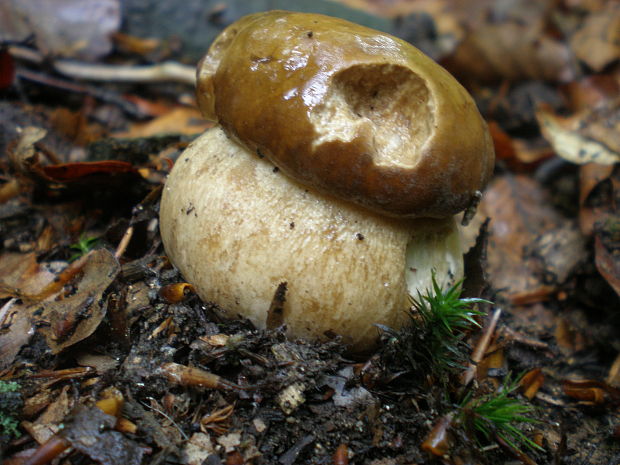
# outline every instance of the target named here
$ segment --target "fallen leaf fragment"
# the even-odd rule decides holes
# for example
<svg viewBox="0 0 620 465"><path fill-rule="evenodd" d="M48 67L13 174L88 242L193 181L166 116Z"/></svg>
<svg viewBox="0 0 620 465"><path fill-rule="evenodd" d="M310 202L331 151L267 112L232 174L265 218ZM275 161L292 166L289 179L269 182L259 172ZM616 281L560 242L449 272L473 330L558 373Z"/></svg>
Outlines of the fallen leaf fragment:
<svg viewBox="0 0 620 465"><path fill-rule="evenodd" d="M224 447L226 452L229 453L234 451L236 447L240 445L241 441L241 433L237 432L232 432L224 436L218 437L217 441L220 445Z"/></svg>
<svg viewBox="0 0 620 465"><path fill-rule="evenodd" d="M585 240L576 225L571 222L565 222L558 227L539 235L531 246L534 254L532 260L539 274L545 277L545 281L550 283L559 284L565 283L569 276L577 270L580 264L585 263L588 257L585 244Z"/></svg>
<svg viewBox="0 0 620 465"><path fill-rule="evenodd" d="M55 354L91 335L97 328L106 314L106 310L102 297L104 293L120 271L120 265L111 253L105 249L99 249L90 253L82 270L82 277L77 286L77 291L69 297L51 302L44 302L41 319L49 322L50 326L42 329L48 344Z"/></svg>
<svg viewBox="0 0 620 465"><path fill-rule="evenodd" d="M27 344L34 332L32 326L31 317L26 305L18 304L16 299L11 299L0 308L0 327L4 328L0 333L0 370L3 370L11 366L15 358L23 347Z"/></svg>
<svg viewBox="0 0 620 465"><path fill-rule="evenodd" d="M608 384L616 388L620 388L620 354L618 354L611 367L610 367L608 375L606 380L607 384Z"/></svg>
<svg viewBox="0 0 620 465"><path fill-rule="evenodd" d="M128 131L116 133L113 137L120 138L140 138L151 137L166 134L180 134L191 135L200 134L214 124L205 120L197 108L193 107L180 106L166 111L165 113L150 121L146 122L142 122L132 123Z"/></svg>
<svg viewBox="0 0 620 465"><path fill-rule="evenodd" d="M450 433L450 429L452 426L453 414L449 414L441 417L434 425L431 431L424 441L421 446L422 449L436 456L443 456L447 454L453 442L452 434Z"/></svg>
<svg viewBox="0 0 620 465"><path fill-rule="evenodd" d="M615 239L615 245L610 246L603 241L599 235L595 239L595 258L596 266L599 272L620 297L620 239Z"/></svg>
<svg viewBox="0 0 620 465"><path fill-rule="evenodd" d="M171 284L164 286L159 290L159 294L166 302L171 304L178 303L182 301L191 294L195 292L194 288L191 284L184 282L178 283Z"/></svg>
<svg viewBox="0 0 620 465"><path fill-rule="evenodd" d="M14 169L20 172L28 172L31 166L38 162L37 152L35 148L35 144L44 138L47 134L47 130L43 128L34 126L30 126L20 129L18 127L19 137L14 147L8 151L9 159Z"/></svg>
<svg viewBox="0 0 620 465"><path fill-rule="evenodd" d="M55 400L49 404L43 413L33 422L24 421L21 425L39 444L43 444L60 431L61 428L59 426L74 406L74 399L68 395L69 386L64 386Z"/></svg>
<svg viewBox="0 0 620 465"><path fill-rule="evenodd" d="M526 373L522 378L520 382L523 394L528 400L532 400L544 382L544 375L540 368L536 368Z"/></svg>
<svg viewBox="0 0 620 465"><path fill-rule="evenodd" d="M186 444L183 451L183 458L188 465L202 465L206 460L208 456L215 453L215 450L209 435L204 433L194 433Z"/></svg>
<svg viewBox="0 0 620 465"><path fill-rule="evenodd" d="M573 36L570 42L572 49L577 57L596 72L600 72L610 64L620 58L620 3L613 1L609 1L603 10L590 14L585 20L581 26Z"/></svg>
<svg viewBox="0 0 620 465"><path fill-rule="evenodd" d="M32 252L26 254L6 252L0 256L0 298L13 297L19 297L36 294L41 289L53 281L55 277L54 274L42 267L37 263L36 254Z"/></svg>
<svg viewBox="0 0 620 465"><path fill-rule="evenodd" d="M45 440L25 461L22 465L46 465L66 450L72 447L83 452L100 463L114 465L124 463L126 453L136 453L131 450L118 450L118 443L122 443L125 449L129 449L133 446L139 450L138 462L126 462L139 464L143 450L132 442L127 443L123 435L115 432L107 431L119 425L117 417L121 411L124 400L121 392L113 386L102 392L103 398L93 407L80 406L74 410L70 418L66 421L67 411L56 423L64 419L63 425L58 428L59 432ZM135 425L126 420L134 429L129 428L135 432ZM94 437L93 433L95 429L98 437ZM67 386L63 391L66 397Z"/></svg>
<svg viewBox="0 0 620 465"><path fill-rule="evenodd" d="M11 54L6 50L0 48L0 91L9 88L13 83L15 76L15 63L13 58Z"/></svg>
<svg viewBox="0 0 620 465"><path fill-rule="evenodd" d="M136 172L135 168L129 163L121 161L111 160L96 162L78 162L46 166L42 168L43 173L48 177L50 181L57 182L73 182L90 175L99 174L132 173Z"/></svg>
<svg viewBox="0 0 620 465"><path fill-rule="evenodd" d="M580 166L580 194L579 198L580 204L579 219L580 229L585 236L592 235L595 223L603 218L601 217L606 215L610 207L605 200L607 196L604 191L609 190L610 183L612 188L617 181L613 181L614 165L603 165L595 163L588 163Z"/></svg>
<svg viewBox="0 0 620 465"><path fill-rule="evenodd" d="M563 380L562 387L564 394L572 398L588 404L599 405L607 404L616 405L620 402L620 390L600 381L592 380Z"/></svg>
<svg viewBox="0 0 620 465"><path fill-rule="evenodd" d="M575 74L571 54L566 45L544 33L542 21L522 23L517 20L509 20L496 23L484 23L467 35L457 48L453 55L445 62L450 71L471 80L484 81L507 79L513 81L529 79L566 82L572 80Z"/></svg>
<svg viewBox="0 0 620 465"><path fill-rule="evenodd" d="M74 415L73 420L62 433L63 437L67 439L72 447L103 465L140 465L145 450L133 441L127 438L122 434L113 430L117 420L115 416L107 414L97 407L80 407Z"/></svg>
<svg viewBox="0 0 620 465"><path fill-rule="evenodd" d="M505 289L508 299L512 296L540 289L544 283L542 277L538 275L535 264L526 259L535 251L530 247L540 235L566 224L565 220L549 204L546 193L536 181L524 176L505 176L496 178L487 189L479 208L481 216L493 218L490 224L487 253L489 282L495 289Z"/></svg>
<svg viewBox="0 0 620 465"><path fill-rule="evenodd" d="M543 135L552 146L557 154L568 161L576 164L595 163L607 165L620 161L620 98L604 102L606 104L593 108L589 108L567 118L555 115L548 107L542 105L536 113L537 119Z"/></svg>
<svg viewBox="0 0 620 465"><path fill-rule="evenodd" d="M161 41L153 38L142 38L120 32L117 32L111 35L116 47L125 52L141 55L147 55L155 51L159 47L161 46Z"/></svg>
<svg viewBox="0 0 620 465"><path fill-rule="evenodd" d="M202 431L211 430L218 435L222 435L228 431L228 420L234 411L234 405L230 404L224 407L204 416L200 420L200 427Z"/></svg>
<svg viewBox="0 0 620 465"><path fill-rule="evenodd" d="M333 457L333 461L334 465L349 465L349 450L346 444L342 442L338 447L334 453Z"/></svg>
<svg viewBox="0 0 620 465"><path fill-rule="evenodd" d="M589 108L593 108L607 100L612 99L620 94L620 82L617 77L612 74L597 74L586 76L576 81L572 81L561 87L562 91L568 101L569 109L576 112Z"/></svg>
<svg viewBox="0 0 620 465"><path fill-rule="evenodd" d="M587 346L589 342L579 328L577 328L572 323L561 317L557 317L554 335L559 348L561 349L564 354L569 355L573 354L582 350Z"/></svg>

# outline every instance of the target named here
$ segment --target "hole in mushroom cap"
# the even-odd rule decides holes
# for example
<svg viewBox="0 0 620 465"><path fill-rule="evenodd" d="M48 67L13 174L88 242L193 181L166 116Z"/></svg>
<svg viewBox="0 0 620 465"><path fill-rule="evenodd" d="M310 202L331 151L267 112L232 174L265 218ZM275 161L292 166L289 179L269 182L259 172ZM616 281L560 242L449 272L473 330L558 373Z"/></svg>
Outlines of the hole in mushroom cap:
<svg viewBox="0 0 620 465"><path fill-rule="evenodd" d="M334 76L323 104L317 106L309 116L319 136L314 146L331 141L338 140L346 142L360 136L365 138L375 163L382 166L395 165L405 167L414 167L418 158L419 150L431 134L434 126L434 108L430 93L423 80L410 70L402 66L390 64L363 64L349 67Z"/></svg>

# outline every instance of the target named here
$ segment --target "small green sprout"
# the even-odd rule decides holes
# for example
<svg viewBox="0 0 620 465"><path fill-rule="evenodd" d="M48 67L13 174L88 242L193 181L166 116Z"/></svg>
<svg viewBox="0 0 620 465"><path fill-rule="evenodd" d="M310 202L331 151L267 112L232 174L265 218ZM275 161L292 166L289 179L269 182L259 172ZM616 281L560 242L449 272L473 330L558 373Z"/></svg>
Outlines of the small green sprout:
<svg viewBox="0 0 620 465"><path fill-rule="evenodd" d="M19 391L20 387L19 383L10 381L1 381L0 379L0 393L17 392Z"/></svg>
<svg viewBox="0 0 620 465"><path fill-rule="evenodd" d="M468 347L465 341L468 332L480 326L475 319L485 313L475 308L475 304L492 302L477 298L461 298L462 280L456 283L444 291L432 275L432 287L424 293L419 292L417 298L410 296L412 307L410 312L411 324L397 331L382 325L377 325L383 333L385 342L381 355L385 366L390 366L396 372L414 374L417 380L421 373L426 380L428 374L444 385L454 373L465 367L467 361Z"/></svg>
<svg viewBox="0 0 620 465"><path fill-rule="evenodd" d="M486 300L478 298L460 298L462 290L462 280L444 291L437 282L433 273L432 280L432 289L427 290L425 294L418 292L418 298L411 297L411 301L414 311L413 318L414 326L425 335L426 357L436 372L462 368L466 357L466 345L463 339L469 330L480 326L475 318L486 314L473 306L479 303L492 303Z"/></svg>
<svg viewBox="0 0 620 465"><path fill-rule="evenodd" d="M515 450L521 452L522 447L532 450L544 451L545 450L527 437L516 425L520 423L539 423L540 421L529 416L535 409L532 405L528 405L516 397L512 396L519 386L519 379L511 380L509 375L501 389L493 393L471 400L470 396L466 397L462 404L459 419L469 430L477 432L487 441L491 441L495 437L500 438Z"/></svg>
<svg viewBox="0 0 620 465"><path fill-rule="evenodd" d="M74 252L69 259L69 262L75 261L85 255L89 252L98 244L99 238L95 237L87 237L83 235L80 238L77 243L72 244L69 248Z"/></svg>
<svg viewBox="0 0 620 465"><path fill-rule="evenodd" d="M15 382L0 381L0 403L0 436L19 437L21 434L18 429L19 422L11 416L11 412L16 409L16 405L21 407L22 401L18 393L20 388L19 384Z"/></svg>
<svg viewBox="0 0 620 465"><path fill-rule="evenodd" d="M18 438L22 435L18 429L18 421L12 417L1 412L0 413L0 435L12 436L13 437Z"/></svg>

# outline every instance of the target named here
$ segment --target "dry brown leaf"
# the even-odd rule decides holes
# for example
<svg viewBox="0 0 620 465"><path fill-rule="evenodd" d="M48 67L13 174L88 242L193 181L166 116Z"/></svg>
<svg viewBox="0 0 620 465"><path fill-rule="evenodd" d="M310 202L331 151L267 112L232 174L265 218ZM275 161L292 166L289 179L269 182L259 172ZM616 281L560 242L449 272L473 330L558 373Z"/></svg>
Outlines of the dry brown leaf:
<svg viewBox="0 0 620 465"><path fill-rule="evenodd" d="M601 204L601 196L600 191L603 182L610 183L610 179L614 170L614 165L602 165L594 163L588 163L580 166L580 206L579 217L580 229L585 236L589 236L592 234L595 222L599 220L601 216L608 209L608 205Z"/></svg>
<svg viewBox="0 0 620 465"><path fill-rule="evenodd" d="M22 302L12 298L0 310L0 323L4 329L0 334L0 370L10 366L22 347L28 343L34 332L33 327L37 324L44 326L41 330L46 336L48 344L55 354L91 335L103 320L106 310L101 301L102 295L120 271L120 265L110 252L102 249L94 251L84 258L85 263L76 267L74 271L68 267L58 278L48 272L41 271L31 256L22 266L25 271L19 271L10 279L22 279L23 289L5 287L5 291L9 290L22 297ZM60 292L63 286L78 273L82 273L76 292L65 299L52 301L48 300ZM6 264L16 263L20 256L9 256Z"/></svg>
<svg viewBox="0 0 620 465"><path fill-rule="evenodd" d="M610 0L563 0L563 2L567 7L572 8L576 8L581 10L596 11L602 10L608 2Z"/></svg>
<svg viewBox="0 0 620 465"><path fill-rule="evenodd" d="M573 163L580 164L590 163L607 164L613 164L620 161L620 97L593 108L588 108L570 117L566 118L555 115L547 106L542 105L536 114L543 136L547 139L559 156Z"/></svg>
<svg viewBox="0 0 620 465"><path fill-rule="evenodd" d="M58 107L51 112L49 116L50 123L53 129L73 143L80 146L84 146L103 137L106 132L101 125L97 123L93 123L89 121L84 111L74 111L65 107Z"/></svg>
<svg viewBox="0 0 620 465"><path fill-rule="evenodd" d="M570 51L563 43L545 35L541 23L521 23L512 21L482 25L469 34L460 44L454 54L446 62L446 67L460 77L481 82L485 82L503 79L511 80L534 79L550 81L567 82L574 79L575 73Z"/></svg>
<svg viewBox="0 0 620 465"><path fill-rule="evenodd" d="M570 43L573 50L578 59L585 63L596 72L600 72L610 64L620 58L620 3L613 1L609 1L603 10L592 14L588 16L580 28L573 36Z"/></svg>
<svg viewBox="0 0 620 465"><path fill-rule="evenodd" d="M47 130L39 127L31 126L23 128L17 128L20 134L16 144L13 149L8 151L9 159L14 168L18 171L23 172L27 172L32 165L38 162L38 155L34 145L45 137L47 133Z"/></svg>
<svg viewBox="0 0 620 465"><path fill-rule="evenodd" d="M119 361L113 357L108 355L102 355L90 353L81 353L76 356L76 360L78 364L84 367L90 367L95 369L98 374L102 374L117 367L119 363Z"/></svg>
<svg viewBox="0 0 620 465"><path fill-rule="evenodd" d="M96 330L107 312L102 300L102 295L120 272L120 265L112 253L104 249L100 249L90 253L82 272L82 278L77 284L77 291L70 296L61 300L43 303L43 310L41 318L49 322L50 326L42 329L48 344L55 354L91 335Z"/></svg>
<svg viewBox="0 0 620 465"><path fill-rule="evenodd" d="M184 461L189 465L202 465L203 463L207 463L207 457L215 452L210 436L205 433L199 432L193 434L187 442L182 452Z"/></svg>
<svg viewBox="0 0 620 465"><path fill-rule="evenodd" d="M512 138L494 121L489 121L489 129L493 140L497 160L502 160L509 167L512 172L521 172L532 171L540 162L555 155L545 143L545 147L540 147L534 146L529 140Z"/></svg>
<svg viewBox="0 0 620 465"><path fill-rule="evenodd" d="M616 237L615 239L607 240L603 240L601 232L595 238L595 258L596 266L599 272L620 297L620 238ZM617 230L619 224L617 220L613 228ZM620 234L616 233L617 237Z"/></svg>
<svg viewBox="0 0 620 465"><path fill-rule="evenodd" d="M72 417L61 434L63 438L70 442L71 446L78 451L88 456L94 461L103 465L139 465L145 452L144 448L122 434L113 430L118 418L104 413L99 407L84 407L80 406L73 412Z"/></svg>
<svg viewBox="0 0 620 465"><path fill-rule="evenodd" d="M136 54L145 56L155 51L159 47L161 46L161 40L153 38L143 38L116 31L112 36L113 41L116 47L123 52Z"/></svg>
<svg viewBox="0 0 620 465"><path fill-rule="evenodd" d="M607 100L613 99L620 94L620 75L606 74L599 74L597 75L587 76L577 81L573 81L562 86L562 91L565 96L571 110L575 112L595 107Z"/></svg>
<svg viewBox="0 0 620 465"><path fill-rule="evenodd" d="M618 354L615 359L610 368L607 376L606 383L616 388L620 388L620 354Z"/></svg>
<svg viewBox="0 0 620 465"><path fill-rule="evenodd" d="M54 280L55 275L42 267L37 263L36 255L34 252L25 254L6 252L0 256L0 298L13 297L36 294L43 288Z"/></svg>
<svg viewBox="0 0 620 465"><path fill-rule="evenodd" d="M24 345L28 343L32 335L32 326L30 313L26 305L16 303L16 299L10 299L0 310L0 326L3 330L0 334L0 370L3 370L11 366L15 358Z"/></svg>
<svg viewBox="0 0 620 465"><path fill-rule="evenodd" d="M585 349L590 344L586 337L579 328L565 318L557 317L556 320L556 325L554 335L557 345L564 354L569 355Z"/></svg>
<svg viewBox="0 0 620 465"><path fill-rule="evenodd" d="M542 386L544 382L544 375L540 368L535 368L526 373L520 380L521 388L524 395L528 400L532 400L538 391Z"/></svg>
<svg viewBox="0 0 620 465"><path fill-rule="evenodd" d="M531 267L536 270L538 275L544 276L546 282L560 284L566 282L569 277L581 264L586 262L588 255L586 249L585 240L576 224L568 223L563 223L559 226L539 235L530 246L532 252Z"/></svg>
<svg viewBox="0 0 620 465"><path fill-rule="evenodd" d="M44 412L33 422L21 422L24 429L40 444L45 442L60 431L62 422L71 410L74 404L73 397L68 395L69 386L65 386L60 393L54 402L50 403Z"/></svg>
<svg viewBox="0 0 620 465"><path fill-rule="evenodd" d="M113 136L117 138L139 138L150 137L163 134L185 134L189 135L198 134L203 132L215 123L204 120L198 109L191 107L180 106L175 108L161 116L145 123L133 123L128 131L116 133Z"/></svg>
<svg viewBox="0 0 620 465"><path fill-rule="evenodd" d="M480 206L481 214L491 218L488 248L488 270L489 280L495 289L504 289L508 296L538 289L543 284L542 277L537 275L536 267L528 260L527 252L537 237L566 223L551 207L546 194L534 180L523 176L504 176L496 179L487 189Z"/></svg>

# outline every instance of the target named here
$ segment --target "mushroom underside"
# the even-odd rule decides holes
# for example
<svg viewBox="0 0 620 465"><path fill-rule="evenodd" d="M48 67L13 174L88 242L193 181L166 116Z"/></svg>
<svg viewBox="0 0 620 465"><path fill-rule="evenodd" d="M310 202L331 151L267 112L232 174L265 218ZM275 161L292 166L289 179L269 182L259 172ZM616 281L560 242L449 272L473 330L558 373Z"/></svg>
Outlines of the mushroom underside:
<svg viewBox="0 0 620 465"><path fill-rule="evenodd" d="M397 328L407 321L408 295L430 288L433 271L440 285L446 285L462 277L462 255L459 234L454 220L420 220L387 218L304 187L286 177L265 159L261 159L228 138L217 126L195 140L178 159L165 187L161 204L161 234L169 257L188 281L192 283L203 300L214 302L230 317L246 316L258 327L266 327L268 309L277 289L283 282L287 284L282 318L290 337L324 338L329 334L340 334L353 351L369 350L374 346L378 334L375 323Z"/></svg>

